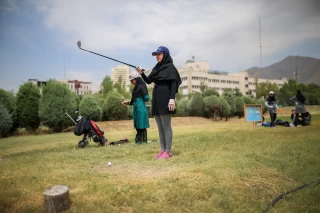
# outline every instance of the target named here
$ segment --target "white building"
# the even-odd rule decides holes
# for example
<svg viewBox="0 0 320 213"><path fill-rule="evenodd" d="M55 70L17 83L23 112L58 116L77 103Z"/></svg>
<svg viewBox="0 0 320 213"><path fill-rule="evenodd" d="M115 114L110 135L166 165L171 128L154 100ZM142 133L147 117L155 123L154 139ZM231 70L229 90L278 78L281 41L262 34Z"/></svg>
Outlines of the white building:
<svg viewBox="0 0 320 213"><path fill-rule="evenodd" d="M64 84L73 92L77 95L84 95L93 94L92 91L92 82L87 82L76 80L67 80L65 81L60 81Z"/></svg>
<svg viewBox="0 0 320 213"><path fill-rule="evenodd" d="M113 83L114 84L119 81L119 78L121 78L121 81L122 85L125 84L125 87L127 91L129 91L130 83L129 78L130 72L131 72L129 67L124 65L120 65L115 68L112 68L111 73L111 79Z"/></svg>
<svg viewBox="0 0 320 213"><path fill-rule="evenodd" d="M243 95L256 95L256 81L254 77L250 77L246 71L242 71L234 74L229 74L225 72L211 71L209 69L209 63L206 61L199 61L189 60L185 63L185 67L178 69L182 82L181 86L183 96L187 97L189 93L196 92L200 92L200 87L201 83L206 84L209 88L213 88L221 95L225 89L231 89L234 91L237 87ZM287 82L286 78L274 80L275 79L258 79L258 83L269 81L271 83L276 83L280 89L286 81Z"/></svg>

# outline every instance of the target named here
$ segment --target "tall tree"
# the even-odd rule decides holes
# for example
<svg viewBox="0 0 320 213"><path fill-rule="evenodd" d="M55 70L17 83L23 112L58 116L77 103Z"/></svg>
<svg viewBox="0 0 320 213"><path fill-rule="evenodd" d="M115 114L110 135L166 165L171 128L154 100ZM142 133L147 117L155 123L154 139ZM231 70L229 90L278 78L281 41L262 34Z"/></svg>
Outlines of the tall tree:
<svg viewBox="0 0 320 213"><path fill-rule="evenodd" d="M269 92L271 91L275 92L276 96L277 95L279 90L277 85L276 83L272 83L268 81L266 82L262 82L257 84L256 91L256 97L259 98L264 97L264 98L268 96Z"/></svg>
<svg viewBox="0 0 320 213"><path fill-rule="evenodd" d="M26 131L31 131L35 130L39 127L40 123L39 112L39 108L40 92L36 85L30 82L27 82L20 86L19 90L17 94L17 115L19 122L21 126L26 128L28 130Z"/></svg>
<svg viewBox="0 0 320 213"><path fill-rule="evenodd" d="M218 96L213 95L204 98L205 106L205 112L208 118L211 118L212 120L216 120L222 108L221 102Z"/></svg>
<svg viewBox="0 0 320 213"><path fill-rule="evenodd" d="M103 95L106 95L113 90L113 84L111 79L110 76L106 76L103 80L101 84L102 92Z"/></svg>
<svg viewBox="0 0 320 213"><path fill-rule="evenodd" d="M70 119L63 113L65 109L71 116L75 117L74 111L77 107L76 94L69 90L66 86L55 80L49 80L46 85L43 89L41 98L40 100L39 115L42 123L51 129L55 132L60 132L71 124Z"/></svg>

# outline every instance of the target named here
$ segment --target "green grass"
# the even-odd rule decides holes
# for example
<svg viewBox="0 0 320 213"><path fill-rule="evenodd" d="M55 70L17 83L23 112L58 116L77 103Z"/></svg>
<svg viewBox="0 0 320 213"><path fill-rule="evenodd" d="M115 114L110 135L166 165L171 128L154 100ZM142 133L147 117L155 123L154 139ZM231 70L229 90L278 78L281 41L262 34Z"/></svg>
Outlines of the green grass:
<svg viewBox="0 0 320 213"><path fill-rule="evenodd" d="M303 184L320 178L320 140L319 136L320 122L320 115L312 115L312 126L297 128L282 127L272 128L257 127L253 128L251 123L243 123L243 119L232 119L228 122L222 121L215 122L201 118L173 118L174 134L173 157L166 160L152 160L159 149L159 142L139 145L131 143L119 146L97 147L92 141L86 149L79 149L75 146L80 138L68 133L11 137L0 140L0 198L0 212L43 212L43 191L50 186L60 184L67 185L70 189L71 207L67 212L262 212L276 196ZM320 212L320 186L315 184L289 195L280 201L269 212ZM134 131L131 129L132 121L128 121L126 129L110 130L105 132L110 141L126 136L133 142ZM153 120L149 132L149 139L157 139L157 131ZM98 125L107 128L108 123L101 123ZM106 164L110 161L114 164L110 167Z"/></svg>

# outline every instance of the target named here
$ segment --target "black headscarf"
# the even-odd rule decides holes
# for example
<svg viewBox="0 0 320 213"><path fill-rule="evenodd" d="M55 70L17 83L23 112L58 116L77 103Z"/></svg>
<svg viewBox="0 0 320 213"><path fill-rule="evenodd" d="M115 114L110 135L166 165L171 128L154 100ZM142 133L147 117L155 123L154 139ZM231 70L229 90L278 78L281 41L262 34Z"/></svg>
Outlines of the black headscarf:
<svg viewBox="0 0 320 213"><path fill-rule="evenodd" d="M177 91L175 92L178 92L178 89L182 82L179 74L178 71L174 65L171 56L168 54L164 53L164 55L162 61L157 63L155 67L153 68L151 74L150 72L149 78L151 78L155 80L175 80L177 84Z"/></svg>
<svg viewBox="0 0 320 213"><path fill-rule="evenodd" d="M298 89L297 91L297 95L296 96L299 102L303 103L304 104L306 99L301 92L302 91Z"/></svg>
<svg viewBox="0 0 320 213"><path fill-rule="evenodd" d="M143 97L143 96L148 94L148 91L146 85L142 79L140 78L142 77L135 78L136 82L135 86L132 92L132 98L134 98Z"/></svg>

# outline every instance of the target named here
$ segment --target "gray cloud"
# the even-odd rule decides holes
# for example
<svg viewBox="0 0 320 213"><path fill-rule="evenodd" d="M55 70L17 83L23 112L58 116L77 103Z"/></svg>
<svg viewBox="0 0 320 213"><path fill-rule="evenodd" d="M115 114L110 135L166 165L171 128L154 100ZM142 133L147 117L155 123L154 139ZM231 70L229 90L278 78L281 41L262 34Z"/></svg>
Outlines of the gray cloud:
<svg viewBox="0 0 320 213"><path fill-rule="evenodd" d="M32 1L44 17L44 21L47 27L60 32L66 45L74 46L75 41L82 40L88 49L105 50L112 52L147 50L152 50L161 44L169 47L176 64L183 66L183 63L193 55L198 59L210 61L211 69L224 69L235 71L259 64L259 31L258 16L261 16L263 56L268 57L311 39L320 39L320 1L314 0L297 1L292 0L272 1L128 1L110 1L100 0L88 1L84 0L70 1L59 0L55 1Z"/></svg>

